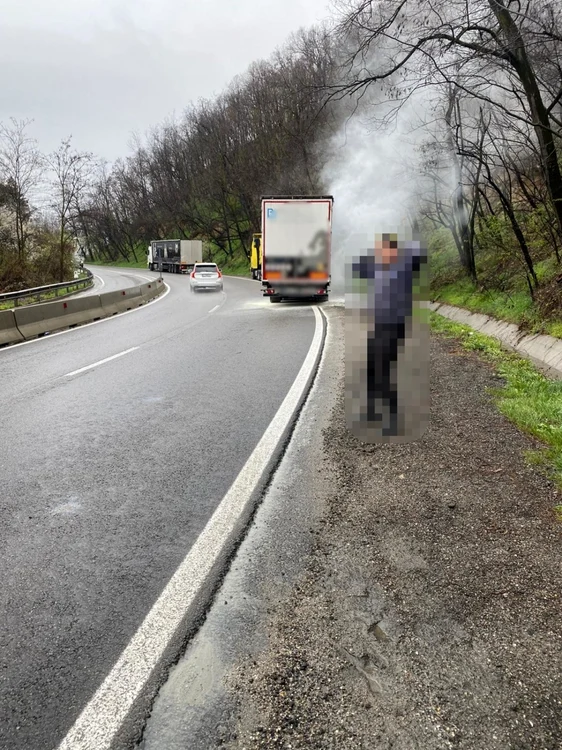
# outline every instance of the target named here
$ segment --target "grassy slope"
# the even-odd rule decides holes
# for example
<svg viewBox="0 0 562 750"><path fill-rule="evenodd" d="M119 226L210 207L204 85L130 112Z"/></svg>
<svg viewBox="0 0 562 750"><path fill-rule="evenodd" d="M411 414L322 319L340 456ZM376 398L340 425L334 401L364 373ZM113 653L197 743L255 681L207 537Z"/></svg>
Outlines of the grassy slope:
<svg viewBox="0 0 562 750"><path fill-rule="evenodd" d="M479 284L475 286L461 271L456 251L446 232L440 230L432 235L429 241L432 299L517 324L534 333L545 333L562 338L562 308L546 316L539 305L533 303L521 267L513 253L510 257L510 262L506 264L506 255L494 249L480 252L478 259ZM536 262L535 268L540 284L546 288L561 271L551 256Z"/></svg>

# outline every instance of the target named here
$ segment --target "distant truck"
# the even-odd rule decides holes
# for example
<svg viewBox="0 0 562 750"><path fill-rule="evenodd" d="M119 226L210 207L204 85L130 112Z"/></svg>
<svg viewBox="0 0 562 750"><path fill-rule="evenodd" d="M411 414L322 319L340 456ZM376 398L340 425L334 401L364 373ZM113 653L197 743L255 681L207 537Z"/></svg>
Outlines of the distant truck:
<svg viewBox="0 0 562 750"><path fill-rule="evenodd" d="M149 270L160 270L173 273L187 273L191 272L195 263L202 261L203 246L201 240L181 240L154 240L150 242L147 252L147 265Z"/></svg>
<svg viewBox="0 0 562 750"><path fill-rule="evenodd" d="M250 261L251 272L253 280L261 280L262 256L262 233L255 233L252 237Z"/></svg>
<svg viewBox="0 0 562 750"><path fill-rule="evenodd" d="M312 299L319 301L327 300L329 295L333 202L333 196L264 196L262 200L262 292L273 303L283 300Z"/></svg>

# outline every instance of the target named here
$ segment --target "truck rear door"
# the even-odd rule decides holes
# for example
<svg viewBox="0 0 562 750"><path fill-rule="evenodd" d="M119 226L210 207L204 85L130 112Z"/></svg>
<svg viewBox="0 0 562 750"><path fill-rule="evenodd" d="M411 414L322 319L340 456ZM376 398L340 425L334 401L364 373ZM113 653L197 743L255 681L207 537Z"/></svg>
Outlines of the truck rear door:
<svg viewBox="0 0 562 750"><path fill-rule="evenodd" d="M277 284L282 283L305 283L324 284L328 283L330 274L330 256L332 203L331 199L265 199L262 203L262 240L263 246L262 269L262 280Z"/></svg>

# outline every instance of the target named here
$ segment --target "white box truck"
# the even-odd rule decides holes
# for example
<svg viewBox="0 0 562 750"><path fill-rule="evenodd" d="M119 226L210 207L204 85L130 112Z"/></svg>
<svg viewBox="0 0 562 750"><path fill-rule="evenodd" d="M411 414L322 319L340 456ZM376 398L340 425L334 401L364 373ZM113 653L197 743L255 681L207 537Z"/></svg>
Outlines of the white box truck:
<svg viewBox="0 0 562 750"><path fill-rule="evenodd" d="M157 240L151 241L147 253L147 265L149 270L158 270L176 273L190 273L195 263L201 262L203 249L201 240L181 240Z"/></svg>
<svg viewBox="0 0 562 750"><path fill-rule="evenodd" d="M262 292L273 302L295 299L311 299L322 301L328 299L330 283L330 271L333 201L333 196L264 196L262 202Z"/></svg>

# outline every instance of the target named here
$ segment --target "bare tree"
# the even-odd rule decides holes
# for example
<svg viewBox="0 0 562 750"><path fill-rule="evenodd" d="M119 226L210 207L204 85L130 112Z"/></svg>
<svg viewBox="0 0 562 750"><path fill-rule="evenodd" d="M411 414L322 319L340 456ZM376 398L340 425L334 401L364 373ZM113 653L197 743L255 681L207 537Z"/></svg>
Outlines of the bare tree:
<svg viewBox="0 0 562 750"><path fill-rule="evenodd" d="M0 180L4 185L3 204L13 214L18 264L23 266L26 261L26 253L29 236L28 226L32 213L32 199L41 182L44 169L44 160L38 149L36 140L28 136L26 131L32 120L18 120L11 118L11 126L0 122Z"/></svg>
<svg viewBox="0 0 562 750"><path fill-rule="evenodd" d="M51 207L57 219L59 256L59 271L60 281L64 281L69 260L72 256L73 247L70 230L73 223L73 217L78 213L84 192L89 184L95 166L92 153L74 151L71 142L71 136L62 141L58 149L49 155L48 160L53 176L52 182L53 196Z"/></svg>
<svg viewBox="0 0 562 750"><path fill-rule="evenodd" d="M347 68L351 76L332 89L333 98L351 93L359 94L373 84L384 85L390 96L401 102L419 88L452 84L458 86L461 73L465 82L460 86L471 96L531 125L535 132L541 164L560 233L562 235L562 177L554 143L559 130L552 113L562 97L562 87L547 89L542 85L533 60L535 50L548 42L561 42L562 35L556 1L542 3L540 10L530 2L524 4L507 0L362 0L347 5L337 33L345 35L353 49L347 60Z"/></svg>

